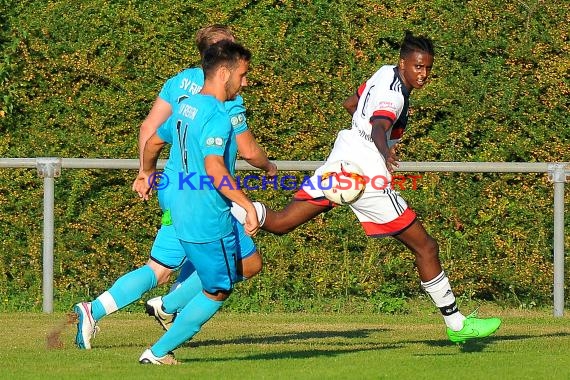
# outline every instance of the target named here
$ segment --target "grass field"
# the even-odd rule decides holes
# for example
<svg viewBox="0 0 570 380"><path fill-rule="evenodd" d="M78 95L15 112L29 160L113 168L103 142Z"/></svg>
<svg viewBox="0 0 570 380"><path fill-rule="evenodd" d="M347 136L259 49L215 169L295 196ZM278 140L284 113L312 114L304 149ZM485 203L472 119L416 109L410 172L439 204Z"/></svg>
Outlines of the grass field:
<svg viewBox="0 0 570 380"><path fill-rule="evenodd" d="M405 315L287 314L237 314L222 312L215 316L192 341L176 351L176 358L184 363L179 366L142 366L136 362L141 352L163 333L156 323L144 314L121 312L100 321L101 332L93 341L94 348L90 351L78 350L73 346L74 326L64 329L61 336L64 346L58 349L47 349L46 339L49 332L66 320L63 313L0 313L0 341L1 379L79 378L124 379L178 379L377 379L382 378L405 379L570 379L570 317L554 318L551 311L504 310L491 306L482 306L480 314L498 316L503 319L503 324L495 336L461 346L450 343L446 338L441 317L436 313L417 310Z"/></svg>

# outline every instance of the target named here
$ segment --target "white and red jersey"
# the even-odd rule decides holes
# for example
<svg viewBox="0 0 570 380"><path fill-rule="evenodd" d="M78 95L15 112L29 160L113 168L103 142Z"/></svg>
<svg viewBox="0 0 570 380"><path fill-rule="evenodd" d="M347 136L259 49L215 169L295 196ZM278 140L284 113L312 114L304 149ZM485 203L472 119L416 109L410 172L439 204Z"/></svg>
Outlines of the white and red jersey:
<svg viewBox="0 0 570 380"><path fill-rule="evenodd" d="M406 127L408 115L409 101L409 93L400 78L397 67L392 65L387 65L381 67L375 74L358 88L357 93L359 100L357 108L352 119L352 129L365 141L364 145L366 145L372 149L377 149L371 137L372 122L377 119L387 119L393 124L386 134L389 149L400 141Z"/></svg>
<svg viewBox="0 0 570 380"><path fill-rule="evenodd" d="M328 206L332 203L326 199L321 189L311 184L318 184L324 169L328 164L338 160L347 160L359 166L369 180L360 199L350 206L362 225L368 236L379 237L398 234L414 222L416 215L408 206L404 199L391 186L392 176L387 168L384 158L377 149L371 137L372 122L382 117L393 122L387 133L388 148L400 141L407 123L407 118L409 93L400 79L397 66L383 66L368 80L360 86L357 93L359 101L352 120L352 129L341 130L338 134L333 148L324 165L318 168L308 182L294 195L297 201L307 201L320 206Z"/></svg>

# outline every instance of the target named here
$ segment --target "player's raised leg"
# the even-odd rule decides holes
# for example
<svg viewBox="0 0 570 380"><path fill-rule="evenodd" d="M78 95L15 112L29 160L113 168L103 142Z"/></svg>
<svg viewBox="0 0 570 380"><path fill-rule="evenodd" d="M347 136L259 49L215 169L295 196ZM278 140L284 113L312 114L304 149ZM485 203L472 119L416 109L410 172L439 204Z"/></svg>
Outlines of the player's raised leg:
<svg viewBox="0 0 570 380"><path fill-rule="evenodd" d="M91 340L97 331L96 324L101 318L112 313L141 298L144 293L157 285L156 278L153 270L147 265L130 272L129 272L117 279L111 288L104 292L91 302L80 302L74 306L74 311L78 317L77 332L75 342L78 348L85 349L91 349Z"/></svg>

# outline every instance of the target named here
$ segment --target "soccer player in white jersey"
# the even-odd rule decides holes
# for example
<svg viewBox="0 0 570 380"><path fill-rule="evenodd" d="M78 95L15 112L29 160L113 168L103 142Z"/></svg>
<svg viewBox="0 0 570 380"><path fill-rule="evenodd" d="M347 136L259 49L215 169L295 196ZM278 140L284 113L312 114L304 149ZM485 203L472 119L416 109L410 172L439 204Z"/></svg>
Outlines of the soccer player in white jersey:
<svg viewBox="0 0 570 380"><path fill-rule="evenodd" d="M334 205L325 198L318 184L318 178L326 164L339 160L347 160L359 165L368 178L391 178L391 174L397 166L395 148L406 128L410 93L425 86L430 74L434 59L434 50L431 40L407 32L400 48L399 64L383 66L357 89L356 93L346 99L342 106L352 115L352 129L340 131L327 161L295 195L293 201L281 211L266 210L266 217L261 229L277 234L285 234L318 215L331 209ZM493 333L499 328L501 321L497 318L478 319L474 313L466 317L460 313L449 281L440 263L438 244L426 231L414 212L397 192L393 191L390 185L376 186L368 184L361 198L350 206L358 218L366 234L371 237L394 236L413 252L422 287L430 296L443 315L449 339L454 342L464 342L470 339L485 337ZM239 221L241 209L234 205L233 211Z"/></svg>
<svg viewBox="0 0 570 380"><path fill-rule="evenodd" d="M182 265L181 274L177 280L181 282L188 278L184 283L184 288L174 297L170 297L164 305L166 310L179 311L193 296L201 291L201 283L192 265L185 258L185 254L176 237L170 216L170 211L164 204L164 199L177 186L173 185L168 188L159 191L159 199L164 212L161 227L154 242L148 262L141 267L131 271L118 278L112 286L90 302L80 302L73 306L78 318L77 331L75 342L80 349L90 349L92 337L98 329L96 325L99 320L141 298L143 294L155 287L167 282L171 273ZM204 84L204 75L200 66L183 70L165 83L150 112L140 127L139 142L140 158L142 171L142 152L147 141L170 116L180 101L199 92ZM268 160L267 156L257 143L247 127L243 99L238 95L224 104L231 119L233 131L240 155L250 164L266 171L268 176L276 175L276 166ZM239 280L250 278L258 273L262 267L262 260L251 238L245 234L240 226L240 242L238 256L238 264ZM200 55L211 45L221 40L236 40L233 34L227 27L220 25L213 25L200 29L197 33L196 42ZM166 330L172 321L174 315L162 312L163 304L162 298L156 297L146 303L147 312L155 317ZM177 173L168 173L172 179L177 178Z"/></svg>

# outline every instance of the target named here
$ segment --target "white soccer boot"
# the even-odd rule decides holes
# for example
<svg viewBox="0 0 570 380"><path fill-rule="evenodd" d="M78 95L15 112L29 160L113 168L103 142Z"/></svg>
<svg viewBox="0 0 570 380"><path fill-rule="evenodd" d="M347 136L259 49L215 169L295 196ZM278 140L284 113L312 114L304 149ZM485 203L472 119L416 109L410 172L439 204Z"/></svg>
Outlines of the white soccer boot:
<svg viewBox="0 0 570 380"><path fill-rule="evenodd" d="M91 311L91 302L82 302L75 304L73 310L77 315L78 320L77 325L77 332L75 342L78 348L83 349L91 349L91 340L99 330L98 326L93 318Z"/></svg>
<svg viewBox="0 0 570 380"><path fill-rule="evenodd" d="M180 364L175 358L173 353L169 353L162 357L156 357L150 349L146 349L140 357L139 359L139 363L142 364L166 365L175 365Z"/></svg>
<svg viewBox="0 0 570 380"><path fill-rule="evenodd" d="M148 315L154 317L158 323L162 326L164 330L168 330L173 322L176 314L172 314L165 312L162 308L163 303L162 301L162 297L159 296L148 300L145 304L145 308Z"/></svg>

